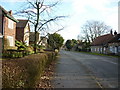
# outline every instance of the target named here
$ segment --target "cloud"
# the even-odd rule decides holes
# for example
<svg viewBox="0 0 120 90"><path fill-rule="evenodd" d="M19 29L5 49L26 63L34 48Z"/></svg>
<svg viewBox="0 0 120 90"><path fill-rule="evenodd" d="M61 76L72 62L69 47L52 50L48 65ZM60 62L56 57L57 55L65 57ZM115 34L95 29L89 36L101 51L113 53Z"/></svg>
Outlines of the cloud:
<svg viewBox="0 0 120 90"><path fill-rule="evenodd" d="M71 3L72 7L71 7L73 10L71 14L72 15L70 19L72 20L69 22L75 22L73 23L72 23L68 26L71 26L65 30L67 32L63 32L60 34L65 33L62 35L66 38L70 38L74 37L73 38L77 37L77 34L80 34L78 33L82 31L80 31L83 24L88 20L97 20L105 22L105 23L113 28L113 30L118 30L118 1L120 0L62 0L66 3ZM75 25L76 24L78 25Z"/></svg>
<svg viewBox="0 0 120 90"><path fill-rule="evenodd" d="M77 39L77 35L78 36L80 32L80 28L78 24L77 26L76 22L75 24L70 25L72 26L67 27L63 30L59 32L57 32L63 36L65 40L70 39Z"/></svg>
<svg viewBox="0 0 120 90"><path fill-rule="evenodd" d="M27 0L5 0L1 0L1 2L26 2ZM45 0L45 2L54 2L59 1L59 0ZM29 0L27 1L37 1L35 0ZM42 0L37 0L39 1L40 1ZM60 0L61 1L63 0Z"/></svg>
<svg viewBox="0 0 120 90"><path fill-rule="evenodd" d="M27 0L3 0L0 2L25 2Z"/></svg>
<svg viewBox="0 0 120 90"><path fill-rule="evenodd" d="M72 0L72 5L74 10L75 16L75 17L79 17L81 21L90 20L92 19L97 20L97 19L103 21L109 25L112 26L113 29L119 29L117 28L118 26L118 5L117 5L119 0Z"/></svg>
<svg viewBox="0 0 120 90"><path fill-rule="evenodd" d="M109 5L113 3L117 3L119 1L117 0L72 0L72 5L74 9L74 11L77 13L81 13L89 11L87 10L89 7L95 9L99 11L107 11L108 9L107 5Z"/></svg>

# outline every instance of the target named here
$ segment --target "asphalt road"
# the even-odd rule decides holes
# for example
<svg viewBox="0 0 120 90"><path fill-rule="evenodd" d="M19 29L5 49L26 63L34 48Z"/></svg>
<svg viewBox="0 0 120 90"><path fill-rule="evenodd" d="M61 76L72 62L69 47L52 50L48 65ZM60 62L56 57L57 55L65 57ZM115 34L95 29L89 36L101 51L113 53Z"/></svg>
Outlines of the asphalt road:
<svg viewBox="0 0 120 90"><path fill-rule="evenodd" d="M118 58L107 56L92 55L83 53L68 51L63 51L63 49L60 53L60 58L59 56L58 61L56 65L54 80L53 78L52 82L55 88L117 88L118 86Z"/></svg>

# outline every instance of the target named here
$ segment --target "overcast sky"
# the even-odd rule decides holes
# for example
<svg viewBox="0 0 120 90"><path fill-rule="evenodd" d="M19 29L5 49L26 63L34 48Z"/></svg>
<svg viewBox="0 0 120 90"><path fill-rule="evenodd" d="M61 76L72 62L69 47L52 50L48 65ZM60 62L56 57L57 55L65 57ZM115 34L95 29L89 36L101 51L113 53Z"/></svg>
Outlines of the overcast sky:
<svg viewBox="0 0 120 90"><path fill-rule="evenodd" d="M61 0L61 2L57 8L56 15L58 12L58 15L69 15L69 18L66 19L61 22L67 27L64 30L59 32L66 40L69 39L77 39L77 37L80 33L82 36L81 29L82 25L88 20L97 20L105 22L105 24L111 26L112 29L118 31L118 1L120 0ZM12 10L14 11L20 8L23 3L24 0L0 0L0 5L6 9L7 10ZM50 1L52 0L48 0L46 1ZM51 1L56 1L54 0L53 0Z"/></svg>

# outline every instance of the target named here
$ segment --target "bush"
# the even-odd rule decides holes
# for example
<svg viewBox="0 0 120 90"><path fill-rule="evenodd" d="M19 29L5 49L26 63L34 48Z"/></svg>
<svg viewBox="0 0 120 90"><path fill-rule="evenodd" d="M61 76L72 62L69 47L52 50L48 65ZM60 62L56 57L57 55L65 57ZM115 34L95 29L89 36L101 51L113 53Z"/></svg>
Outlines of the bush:
<svg viewBox="0 0 120 90"><path fill-rule="evenodd" d="M25 88L35 88L36 83L40 80L40 78L43 73L45 68L54 60L55 60L55 56L54 52L48 52L44 53L30 55L29 57L27 57L17 59L7 60L3 60L2 67L2 82L3 88L22 88L20 87Z"/></svg>
<svg viewBox="0 0 120 90"><path fill-rule="evenodd" d="M21 42L16 40L15 43L15 44L18 48L18 50L26 50L26 46L27 48L26 44L24 44L21 40Z"/></svg>
<svg viewBox="0 0 120 90"><path fill-rule="evenodd" d="M24 52L23 51L11 50L4 50L2 56L6 58L19 58L24 56Z"/></svg>
<svg viewBox="0 0 120 90"><path fill-rule="evenodd" d="M1 56L8 58L19 58L24 56L29 55L34 53L33 48L32 46L27 46L22 42L16 40L15 43L15 44L17 47L17 49L12 49L14 48L7 49L3 51L3 55Z"/></svg>

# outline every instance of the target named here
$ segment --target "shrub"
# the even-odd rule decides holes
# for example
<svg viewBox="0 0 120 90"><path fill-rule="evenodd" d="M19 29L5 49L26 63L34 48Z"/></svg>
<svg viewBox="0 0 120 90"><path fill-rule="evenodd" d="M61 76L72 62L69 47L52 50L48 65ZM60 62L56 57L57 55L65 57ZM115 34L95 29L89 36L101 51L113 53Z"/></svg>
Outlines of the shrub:
<svg viewBox="0 0 120 90"><path fill-rule="evenodd" d="M24 56L23 51L11 50L4 50L2 56L6 58L19 58Z"/></svg>
<svg viewBox="0 0 120 90"><path fill-rule="evenodd" d="M15 44L18 48L18 50L26 50L26 46L27 48L26 44L24 44L21 40L21 42L16 40L15 43Z"/></svg>
<svg viewBox="0 0 120 90"><path fill-rule="evenodd" d="M54 60L55 60L55 54L52 52L48 52L44 53L30 55L29 57L27 57L16 59L8 60L4 60L2 66L2 82L3 88L22 88L20 87L25 88L34 88L36 84L40 79L40 78L43 73L45 68Z"/></svg>

